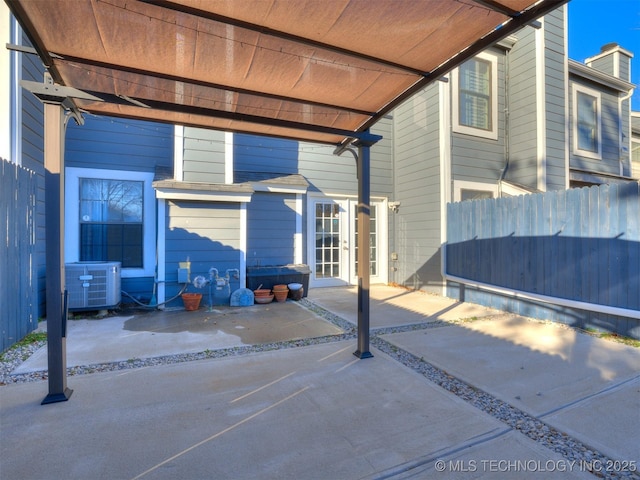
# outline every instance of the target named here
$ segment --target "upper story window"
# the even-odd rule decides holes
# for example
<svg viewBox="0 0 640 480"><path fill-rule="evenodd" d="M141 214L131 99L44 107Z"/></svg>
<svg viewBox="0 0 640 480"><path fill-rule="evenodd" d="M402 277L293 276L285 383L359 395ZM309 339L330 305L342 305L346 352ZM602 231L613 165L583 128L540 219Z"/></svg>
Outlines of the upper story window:
<svg viewBox="0 0 640 480"><path fill-rule="evenodd" d="M579 85L574 85L573 92L573 143L574 153L590 158L601 159L601 97L599 92Z"/></svg>
<svg viewBox="0 0 640 480"><path fill-rule="evenodd" d="M495 139L497 139L497 107L498 103L497 94L497 57L485 53L481 53L472 59L468 60L452 73L453 97L453 128L455 132Z"/></svg>

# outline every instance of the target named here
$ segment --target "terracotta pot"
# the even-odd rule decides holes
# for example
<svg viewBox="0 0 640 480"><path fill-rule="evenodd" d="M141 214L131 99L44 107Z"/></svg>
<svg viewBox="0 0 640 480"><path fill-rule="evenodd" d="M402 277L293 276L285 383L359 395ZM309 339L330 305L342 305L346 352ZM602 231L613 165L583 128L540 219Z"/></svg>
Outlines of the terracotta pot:
<svg viewBox="0 0 640 480"><path fill-rule="evenodd" d="M271 290L267 289L258 289L254 290L254 297L261 297L268 296L271 294Z"/></svg>
<svg viewBox="0 0 640 480"><path fill-rule="evenodd" d="M181 295L185 308L185 310L189 311L193 311L198 310L199 306L202 296L202 294L196 293L184 293Z"/></svg>
<svg viewBox="0 0 640 480"><path fill-rule="evenodd" d="M278 285L274 285L273 289L274 293L276 291L287 291L288 293L288 286L285 284L280 284Z"/></svg>
<svg viewBox="0 0 640 480"><path fill-rule="evenodd" d="M270 295L262 296L255 296L253 301L257 304L266 304L271 303L275 295L271 294Z"/></svg>
<svg viewBox="0 0 640 480"><path fill-rule="evenodd" d="M276 287L275 286L273 292L275 296L275 297L278 302L285 302L288 296L288 289L285 285L285 289L276 289Z"/></svg>

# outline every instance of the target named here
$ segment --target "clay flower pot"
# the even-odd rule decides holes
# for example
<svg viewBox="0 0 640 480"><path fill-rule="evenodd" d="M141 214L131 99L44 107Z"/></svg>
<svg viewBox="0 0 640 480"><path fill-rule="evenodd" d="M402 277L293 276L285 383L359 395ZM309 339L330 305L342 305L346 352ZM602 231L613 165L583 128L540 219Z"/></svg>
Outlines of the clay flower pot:
<svg viewBox="0 0 640 480"><path fill-rule="evenodd" d="M189 311L193 311L198 310L199 306L202 296L202 294L198 293L184 293L181 295L185 308L185 310Z"/></svg>
<svg viewBox="0 0 640 480"><path fill-rule="evenodd" d="M287 286L287 285L282 284L284 285L275 285L273 288L273 293L275 297L278 302L285 302L288 296L289 290Z"/></svg>
<svg viewBox="0 0 640 480"><path fill-rule="evenodd" d="M266 304L271 303L275 295L271 294L270 295L258 296L254 296L254 302L257 304Z"/></svg>

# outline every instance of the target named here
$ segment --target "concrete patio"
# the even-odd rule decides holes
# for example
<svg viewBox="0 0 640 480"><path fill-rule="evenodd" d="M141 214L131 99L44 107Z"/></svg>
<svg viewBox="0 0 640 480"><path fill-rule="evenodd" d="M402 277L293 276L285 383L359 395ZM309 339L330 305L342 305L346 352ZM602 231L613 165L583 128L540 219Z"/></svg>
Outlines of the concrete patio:
<svg viewBox="0 0 640 480"><path fill-rule="evenodd" d="M67 343L69 364L100 363L218 349L228 356L68 377L68 385L75 391L68 402L40 406L48 390L46 381L0 386L1 479L176 479L218 479L503 478L593 478L592 472L603 478L639 478L637 468L640 458L640 349L589 336L565 327L531 320L428 294L384 286L371 287L372 359L359 360L352 354L356 346L353 328L357 319L355 288L311 289L308 302L261 305L233 311L166 312L70 322ZM19 367L20 372L46 369L46 352L40 351ZM276 345L272 349L233 354L234 348L265 343ZM328 312L344 321L333 323Z"/></svg>

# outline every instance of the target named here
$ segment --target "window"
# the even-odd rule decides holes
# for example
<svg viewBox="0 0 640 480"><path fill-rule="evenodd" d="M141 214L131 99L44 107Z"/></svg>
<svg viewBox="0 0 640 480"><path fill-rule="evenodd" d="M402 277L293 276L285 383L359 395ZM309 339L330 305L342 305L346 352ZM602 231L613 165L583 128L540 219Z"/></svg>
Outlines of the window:
<svg viewBox="0 0 640 480"><path fill-rule="evenodd" d="M497 139L497 57L483 53L472 59L467 61L452 73L452 82L454 91L453 98L453 122L454 132Z"/></svg>
<svg viewBox="0 0 640 480"><path fill-rule="evenodd" d="M573 122L574 152L579 155L597 159L601 159L601 100L599 92L578 85L574 85L573 96Z"/></svg>
<svg viewBox="0 0 640 480"><path fill-rule="evenodd" d="M498 189L497 185L476 182L455 180L454 183L454 202L458 202L462 201L471 200L489 199L498 197Z"/></svg>
<svg viewBox="0 0 640 480"><path fill-rule="evenodd" d="M120 261L123 268L143 268L143 198L144 184L140 181L88 178L80 178L79 184L80 190L80 261Z"/></svg>
<svg viewBox="0 0 640 480"><path fill-rule="evenodd" d="M67 167L65 171L65 261L69 263L80 261L120 261L122 265L122 277L154 276L155 267L155 252L156 206L154 190L152 184L154 174L150 172L139 172Z"/></svg>

